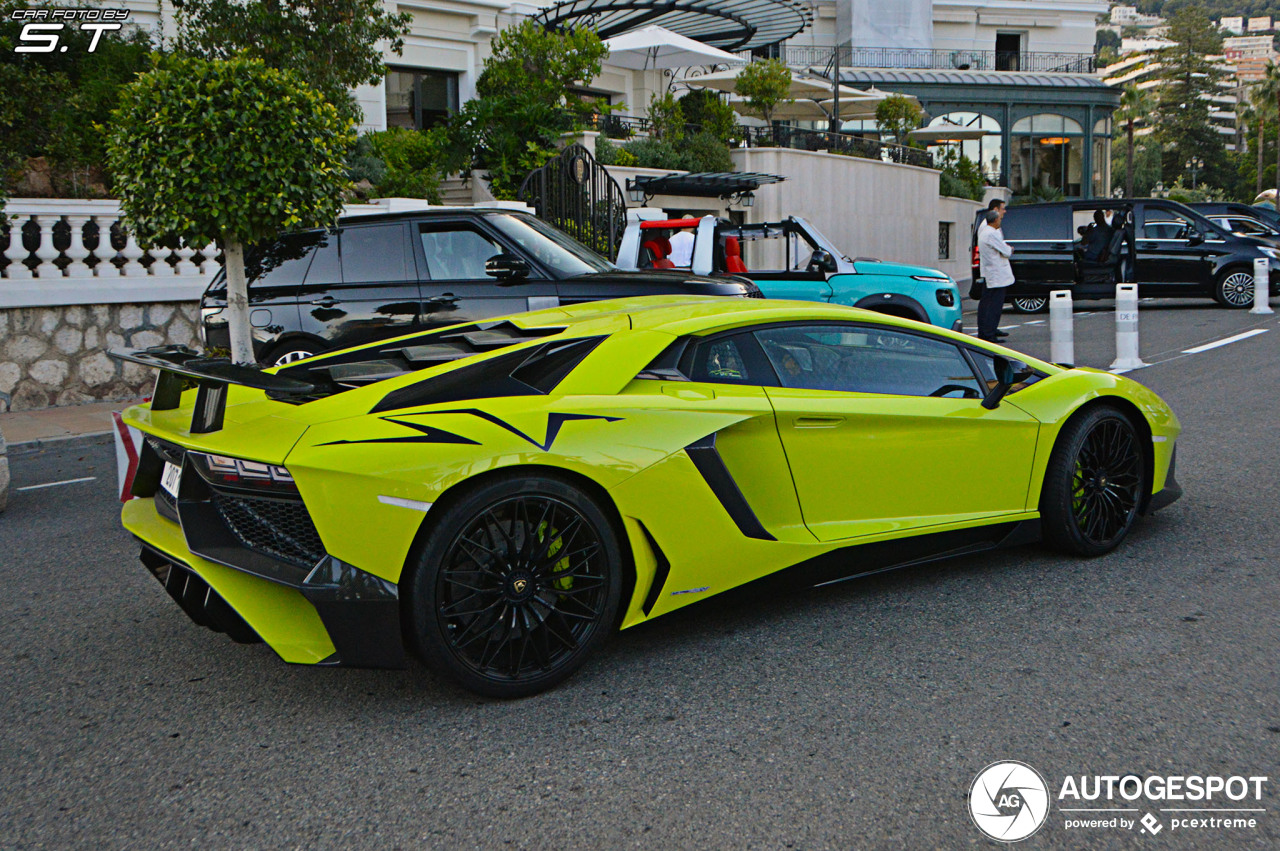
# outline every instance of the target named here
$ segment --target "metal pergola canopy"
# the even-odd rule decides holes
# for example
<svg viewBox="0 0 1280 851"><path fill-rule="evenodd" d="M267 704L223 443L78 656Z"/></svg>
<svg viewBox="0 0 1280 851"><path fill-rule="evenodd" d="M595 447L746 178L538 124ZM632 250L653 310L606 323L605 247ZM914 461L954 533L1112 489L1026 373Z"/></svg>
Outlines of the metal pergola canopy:
<svg viewBox="0 0 1280 851"><path fill-rule="evenodd" d="M761 186L781 182L787 178L777 175L744 172L740 173L696 173L680 174L676 173L660 176L638 176L629 184L644 192L647 197L661 194L700 197L727 198L744 193L752 192Z"/></svg>
<svg viewBox="0 0 1280 851"><path fill-rule="evenodd" d="M812 22L813 14L808 3L797 0L566 0L543 10L533 19L546 26L555 28L588 27L605 39L648 25L654 24L694 40L728 51L738 51L762 48L778 43L798 33Z"/></svg>

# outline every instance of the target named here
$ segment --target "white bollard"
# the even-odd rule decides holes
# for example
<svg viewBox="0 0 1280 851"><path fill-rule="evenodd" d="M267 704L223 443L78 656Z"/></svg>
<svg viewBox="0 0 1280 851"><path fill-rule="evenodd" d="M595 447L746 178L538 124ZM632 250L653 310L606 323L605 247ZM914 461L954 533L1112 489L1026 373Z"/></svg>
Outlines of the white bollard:
<svg viewBox="0 0 1280 851"><path fill-rule="evenodd" d="M1130 370L1148 366L1139 356L1138 303L1138 289L1136 284L1121 284L1116 286L1116 360L1110 365L1111 370Z"/></svg>
<svg viewBox="0 0 1280 851"><path fill-rule="evenodd" d="M1055 290L1050 293L1049 303L1051 347L1050 361L1060 365L1074 364L1073 304L1071 290Z"/></svg>
<svg viewBox="0 0 1280 851"><path fill-rule="evenodd" d="M1271 314L1275 312L1269 305L1269 280L1270 276L1269 269L1269 260L1265 258L1256 258L1253 263L1254 293L1254 304L1249 313L1254 314Z"/></svg>

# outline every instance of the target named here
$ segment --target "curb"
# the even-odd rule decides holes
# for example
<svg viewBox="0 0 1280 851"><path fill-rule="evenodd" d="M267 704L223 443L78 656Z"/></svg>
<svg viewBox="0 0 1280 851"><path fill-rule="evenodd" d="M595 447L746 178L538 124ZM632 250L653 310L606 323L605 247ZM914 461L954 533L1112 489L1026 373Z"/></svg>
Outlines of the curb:
<svg viewBox="0 0 1280 851"><path fill-rule="evenodd" d="M113 431L103 431L76 435L42 438L20 443L8 443L8 453L10 457L33 454L37 452L73 448L81 446L108 445L112 442Z"/></svg>

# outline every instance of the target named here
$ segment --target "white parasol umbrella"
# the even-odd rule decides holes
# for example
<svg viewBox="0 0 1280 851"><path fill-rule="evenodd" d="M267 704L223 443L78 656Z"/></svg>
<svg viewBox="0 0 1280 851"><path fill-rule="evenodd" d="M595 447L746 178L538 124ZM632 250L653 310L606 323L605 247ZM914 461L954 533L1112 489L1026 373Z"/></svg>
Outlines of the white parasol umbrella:
<svg viewBox="0 0 1280 851"><path fill-rule="evenodd" d="M604 40L610 52L606 62L614 66L640 70L683 67L740 62L740 57L655 25L651 25Z"/></svg>

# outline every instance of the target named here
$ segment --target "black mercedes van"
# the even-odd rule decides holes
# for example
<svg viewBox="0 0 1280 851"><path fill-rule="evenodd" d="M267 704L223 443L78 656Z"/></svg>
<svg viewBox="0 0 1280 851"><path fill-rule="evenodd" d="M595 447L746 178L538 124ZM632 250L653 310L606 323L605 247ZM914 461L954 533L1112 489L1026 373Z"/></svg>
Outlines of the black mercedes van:
<svg viewBox="0 0 1280 851"><path fill-rule="evenodd" d="M1070 289L1075 300L1113 298L1117 283L1137 283L1141 297L1212 297L1225 307L1244 308L1254 303L1253 260L1264 257L1270 261L1270 294L1280 294L1280 250L1258 239L1234 234L1183 204L1161 199L1098 199L1085 201L1009 206L1002 224L1003 236L1015 250L1011 259L1015 280L1007 297L1015 310L1028 313L1045 310L1051 290Z"/></svg>

